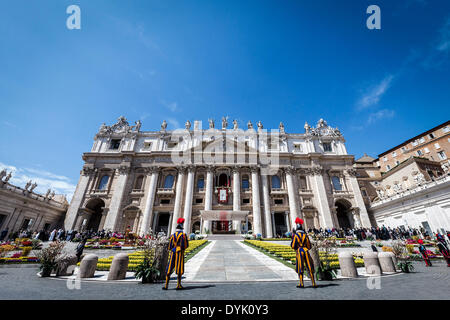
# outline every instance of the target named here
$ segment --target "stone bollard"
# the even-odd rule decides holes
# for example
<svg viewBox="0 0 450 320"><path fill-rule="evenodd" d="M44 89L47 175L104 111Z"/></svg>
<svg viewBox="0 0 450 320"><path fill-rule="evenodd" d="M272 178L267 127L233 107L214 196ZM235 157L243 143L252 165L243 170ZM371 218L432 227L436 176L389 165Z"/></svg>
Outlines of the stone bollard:
<svg viewBox="0 0 450 320"><path fill-rule="evenodd" d="M115 255L113 259L107 279L108 280L120 280L125 279L128 265L129 261L129 258L127 254L123 253L118 253L120 254Z"/></svg>
<svg viewBox="0 0 450 320"><path fill-rule="evenodd" d="M80 264L78 275L79 278L93 278L94 276L97 265L98 260L98 256L97 256L93 254L87 254L82 260Z"/></svg>
<svg viewBox="0 0 450 320"><path fill-rule="evenodd" d="M374 252L364 252L363 254L363 258L367 274L371 274L379 275L383 273L382 272L378 258L378 253Z"/></svg>
<svg viewBox="0 0 450 320"><path fill-rule="evenodd" d="M73 274L74 268L77 264L77 260L78 260L76 255L69 255L64 258L64 259L59 261L56 273L56 276L69 276Z"/></svg>
<svg viewBox="0 0 450 320"><path fill-rule="evenodd" d="M352 254L348 252L340 252L338 256L340 268L341 270L341 275L344 277L356 278L358 275L357 271Z"/></svg>
<svg viewBox="0 0 450 320"><path fill-rule="evenodd" d="M396 269L394 263L394 254L391 252L380 252L378 255L378 257L382 272L396 272Z"/></svg>

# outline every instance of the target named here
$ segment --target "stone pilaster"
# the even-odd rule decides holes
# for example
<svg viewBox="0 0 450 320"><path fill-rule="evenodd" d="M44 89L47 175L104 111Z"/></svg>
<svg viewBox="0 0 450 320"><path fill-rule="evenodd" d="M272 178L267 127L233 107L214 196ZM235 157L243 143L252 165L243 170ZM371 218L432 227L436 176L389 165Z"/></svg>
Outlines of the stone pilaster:
<svg viewBox="0 0 450 320"><path fill-rule="evenodd" d="M177 224L177 220L181 217L181 203L183 194L184 178L186 170L186 168L182 167L181 166L178 170L178 174L176 188L175 200L174 207L174 211L172 217L172 221L171 228L170 232L171 234L175 232Z"/></svg>
<svg viewBox="0 0 450 320"><path fill-rule="evenodd" d="M84 197L86 193L90 177L94 173L93 169L88 168L84 167L82 171L74 194L71 202L68 209L64 223L64 230L75 230L75 222L76 222L79 210L82 206Z"/></svg>
<svg viewBox="0 0 450 320"><path fill-rule="evenodd" d="M236 211L240 211L241 209L240 185L240 168L238 167L234 167L232 171L233 173L233 210ZM240 227L241 221L237 220L233 220L233 229L238 231L240 234Z"/></svg>
<svg viewBox="0 0 450 320"><path fill-rule="evenodd" d="M325 185L323 174L323 170L320 166L316 166L308 170L308 174L312 176L312 185L314 194L320 215L321 221L321 227L326 228L332 228L334 227L327 195Z"/></svg>
<svg viewBox="0 0 450 320"><path fill-rule="evenodd" d="M205 210L211 210L212 208L212 204L213 184L213 167L208 165L206 175L205 197ZM205 232L207 230L211 231L211 226L210 221L203 221L203 227L202 232Z"/></svg>
<svg viewBox="0 0 450 320"><path fill-rule="evenodd" d="M148 172L150 175L150 181L143 215L143 219L139 233L143 236L148 233L151 229L150 224L153 218L153 209L156 192L157 183L158 179L159 171L157 168L150 168Z"/></svg>
<svg viewBox="0 0 450 320"><path fill-rule="evenodd" d="M252 188L253 222L253 232L256 234L262 234L261 217L260 195L259 184L259 168L255 167L251 167L252 174L251 172L252 180Z"/></svg>
<svg viewBox="0 0 450 320"><path fill-rule="evenodd" d="M268 180L268 176L263 174L262 176L261 174L262 183L264 208L265 226L265 236L269 238L273 238L273 216L271 213L270 208L269 185Z"/></svg>
<svg viewBox="0 0 450 320"><path fill-rule="evenodd" d="M286 168L285 170L288 193L290 213L290 217L291 225L294 226L295 224L295 220L296 218L301 216L301 215L298 209L298 205L296 193L297 193L295 186L296 184L294 180L294 172L293 168Z"/></svg>
<svg viewBox="0 0 450 320"><path fill-rule="evenodd" d="M361 222L361 226L365 228L370 228L371 226L370 220L365 205L358 182L356 176L356 172L354 169L350 169L346 171L347 177L350 183L353 193L356 204L359 209L359 214Z"/></svg>
<svg viewBox="0 0 450 320"><path fill-rule="evenodd" d="M184 217L185 221L184 226L184 232L188 234L188 236L191 232L191 227L192 207L193 195L194 183L194 179L195 169L193 166L189 166L191 167L188 167L188 173L186 187L186 194L184 208Z"/></svg>
<svg viewBox="0 0 450 320"><path fill-rule="evenodd" d="M104 229L107 230L116 231L116 226L121 208L122 203L124 196L125 189L127 181L130 168L127 166L121 166L115 171L118 176L114 186L114 192L112 196L108 214L105 221Z"/></svg>

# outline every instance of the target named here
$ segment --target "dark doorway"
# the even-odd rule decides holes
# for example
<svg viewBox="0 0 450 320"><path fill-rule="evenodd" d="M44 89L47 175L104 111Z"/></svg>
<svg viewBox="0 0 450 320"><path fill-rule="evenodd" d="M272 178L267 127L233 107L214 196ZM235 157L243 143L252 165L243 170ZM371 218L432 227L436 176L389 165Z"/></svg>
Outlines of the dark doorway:
<svg viewBox="0 0 450 320"><path fill-rule="evenodd" d="M219 175L219 179L218 184L219 187L224 187L228 186L228 176L224 173L223 173Z"/></svg>
<svg viewBox="0 0 450 320"><path fill-rule="evenodd" d="M86 227L86 230L91 230L95 232L98 231L102 217L102 211L105 205L104 201L100 199L92 199L86 206L86 207L91 215L90 214L89 220Z"/></svg>
<svg viewBox="0 0 450 320"><path fill-rule="evenodd" d="M156 231L157 233L162 232L163 232L167 235L168 235L169 229L170 213L159 213L158 221Z"/></svg>
<svg viewBox="0 0 450 320"><path fill-rule="evenodd" d="M281 237L289 230L287 230L285 213L276 213L274 214L275 228L275 236L279 236Z"/></svg>
<svg viewBox="0 0 450 320"><path fill-rule="evenodd" d="M350 204L340 201L336 201L338 223L340 228L350 228L352 227L350 222L349 215L349 210L351 206Z"/></svg>

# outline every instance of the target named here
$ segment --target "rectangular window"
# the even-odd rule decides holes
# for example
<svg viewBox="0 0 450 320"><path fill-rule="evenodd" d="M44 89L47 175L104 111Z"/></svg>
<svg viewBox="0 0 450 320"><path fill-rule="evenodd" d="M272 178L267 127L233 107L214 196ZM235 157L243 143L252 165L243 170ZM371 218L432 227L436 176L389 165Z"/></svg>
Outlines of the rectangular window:
<svg viewBox="0 0 450 320"><path fill-rule="evenodd" d="M420 150L417 150L417 154L418 156L422 156L423 154L424 153Z"/></svg>
<svg viewBox="0 0 450 320"><path fill-rule="evenodd" d="M159 203L164 204L170 204L170 199L161 199L161 202Z"/></svg>
<svg viewBox="0 0 450 320"><path fill-rule="evenodd" d="M300 178L299 176L299 181L300 189L302 190L306 190L307 188L307 184L306 177L302 176Z"/></svg>
<svg viewBox="0 0 450 320"><path fill-rule="evenodd" d="M393 152L392 153L392 157L396 157L397 155L395 151Z"/></svg>
<svg viewBox="0 0 450 320"><path fill-rule="evenodd" d="M405 146L401 148L402 152L404 152L404 153L408 150L406 146Z"/></svg>
<svg viewBox="0 0 450 320"><path fill-rule="evenodd" d="M274 203L278 205L282 205L283 203L283 199L274 199Z"/></svg>
<svg viewBox="0 0 450 320"><path fill-rule="evenodd" d="M448 126L447 126L442 129L444 133L446 133L450 131L450 127Z"/></svg>
<svg viewBox="0 0 450 320"><path fill-rule="evenodd" d="M435 137L433 133L430 133L429 136L430 139L434 139Z"/></svg>
<svg viewBox="0 0 450 320"><path fill-rule="evenodd" d="M424 151L425 153L429 153L430 152L428 148L426 147L425 146Z"/></svg>
<svg viewBox="0 0 450 320"><path fill-rule="evenodd" d="M25 230L29 228L28 227L30 223L30 219L24 219L23 223L21 227L21 230Z"/></svg>
<svg viewBox="0 0 450 320"><path fill-rule="evenodd" d="M4 231L3 230L2 226L4 222L5 221L7 216L2 214L0 214L0 231Z"/></svg>
<svg viewBox="0 0 450 320"><path fill-rule="evenodd" d="M424 137L421 137L419 140L420 143L424 143L425 141Z"/></svg>
<svg viewBox="0 0 450 320"><path fill-rule="evenodd" d="M120 146L121 140L122 139L112 139L110 145L110 149L114 150L118 150Z"/></svg>
<svg viewBox="0 0 450 320"><path fill-rule="evenodd" d="M199 204L203 203L203 198L196 198L196 204Z"/></svg>
<svg viewBox="0 0 450 320"><path fill-rule="evenodd" d="M440 151L439 153L438 151L438 155L441 160L443 160L447 159L447 157L444 151Z"/></svg>
<svg viewBox="0 0 450 320"><path fill-rule="evenodd" d="M367 197L367 194L366 190L362 189L361 188L362 195L365 197Z"/></svg>
<svg viewBox="0 0 450 320"><path fill-rule="evenodd" d="M440 149L440 147L439 143L435 143L434 145L436 149Z"/></svg>
<svg viewBox="0 0 450 320"><path fill-rule="evenodd" d="M387 170L390 170L391 169L390 165L388 165L386 166Z"/></svg>
<svg viewBox="0 0 450 320"><path fill-rule="evenodd" d="M417 140L416 140L412 142L412 146L417 146L418 144Z"/></svg>
<svg viewBox="0 0 450 320"><path fill-rule="evenodd" d="M294 151L299 152L303 151L302 150L302 148L301 144L297 143L295 143L294 146Z"/></svg>
<svg viewBox="0 0 450 320"><path fill-rule="evenodd" d="M387 157L385 157L387 156L383 157L383 161L386 162L387 162Z"/></svg>
<svg viewBox="0 0 450 320"><path fill-rule="evenodd" d="M248 198L244 198L242 202L244 203L242 204L249 204L250 203L250 199Z"/></svg>
<svg viewBox="0 0 450 320"><path fill-rule="evenodd" d="M332 148L331 143L323 143L323 146L324 152L332 152Z"/></svg>
<svg viewBox="0 0 450 320"><path fill-rule="evenodd" d="M395 162L397 166L398 164L399 166L400 162L398 160Z"/></svg>

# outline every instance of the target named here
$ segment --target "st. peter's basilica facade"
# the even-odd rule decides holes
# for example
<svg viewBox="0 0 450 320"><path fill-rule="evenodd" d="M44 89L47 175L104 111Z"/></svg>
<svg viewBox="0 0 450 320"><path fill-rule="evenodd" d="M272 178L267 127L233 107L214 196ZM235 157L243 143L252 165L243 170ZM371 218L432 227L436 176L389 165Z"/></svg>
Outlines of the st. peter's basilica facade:
<svg viewBox="0 0 450 320"><path fill-rule="evenodd" d="M296 217L303 218L307 228L370 227L371 223L358 185L353 156L347 154L344 138L339 130L331 127L322 119L314 126L305 125L305 133L286 133L282 122L277 130L265 130L260 120L254 127L250 121L242 130L235 119L230 126L226 117L222 119L221 125L217 128L213 120L209 120L208 128L202 129L201 121L186 122L184 129L169 131L164 120L159 131L141 131L141 121L131 126L123 116L113 126L102 125L95 136L92 150L83 154L84 163L76 190L67 213L64 224L66 230L102 230L123 231L129 226L135 233L144 234L150 231L170 233L174 231L178 217L185 217L185 231L192 232L198 230L202 233L241 233L250 230L265 237L274 237L292 229Z"/></svg>

